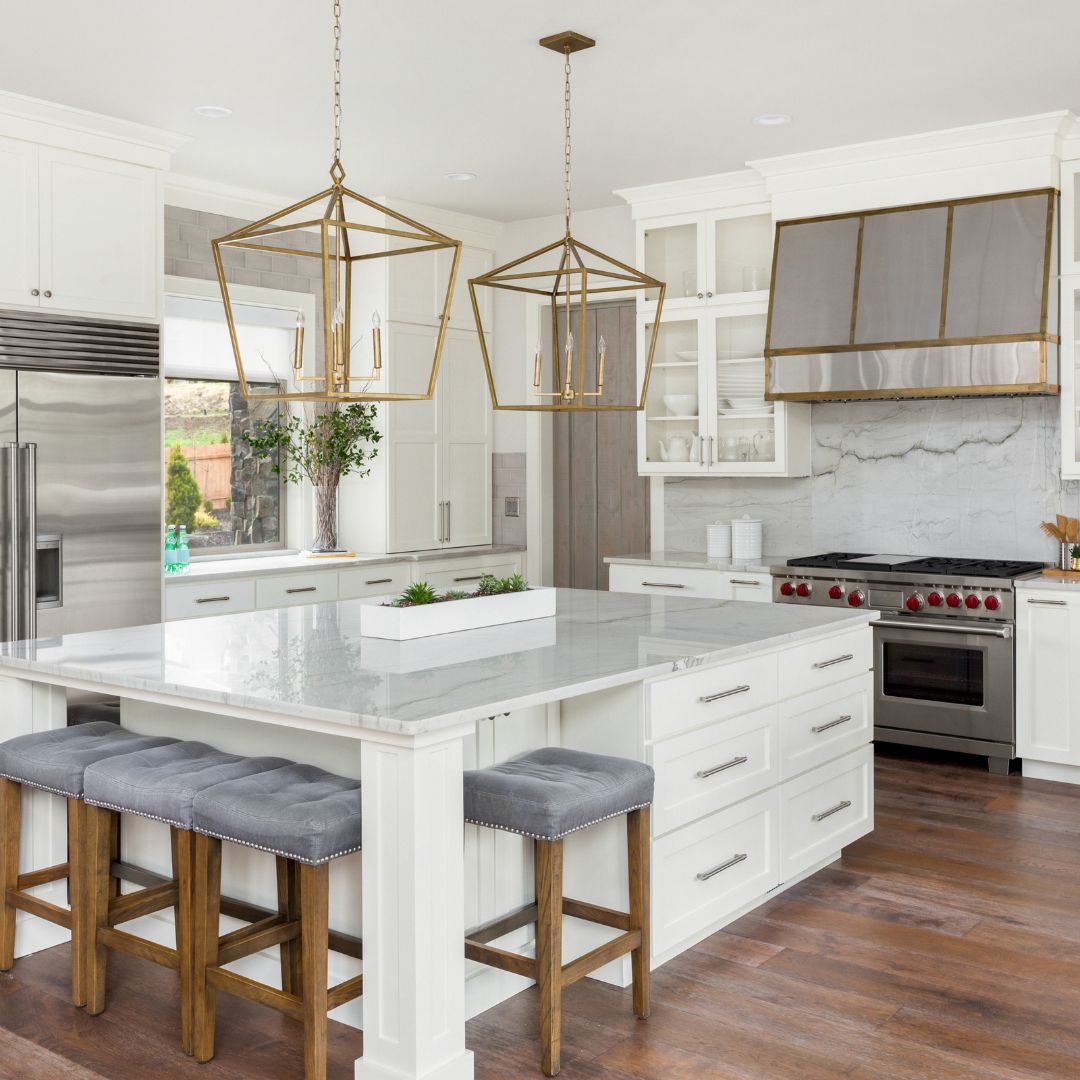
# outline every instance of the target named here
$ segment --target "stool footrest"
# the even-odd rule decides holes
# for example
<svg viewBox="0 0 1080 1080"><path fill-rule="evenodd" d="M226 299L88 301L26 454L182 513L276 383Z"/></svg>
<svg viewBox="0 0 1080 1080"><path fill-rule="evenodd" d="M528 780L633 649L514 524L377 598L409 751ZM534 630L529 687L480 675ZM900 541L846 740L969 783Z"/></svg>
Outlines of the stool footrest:
<svg viewBox="0 0 1080 1080"><path fill-rule="evenodd" d="M66 862L49 867L19 875L18 880L18 887L19 891L28 890L66 878L69 874L69 864Z"/></svg>
<svg viewBox="0 0 1080 1080"><path fill-rule="evenodd" d="M623 934L579 957L562 967L562 984L564 988L575 983L600 967L633 951L641 945L642 935L640 930L633 930Z"/></svg>
<svg viewBox="0 0 1080 1080"><path fill-rule="evenodd" d="M173 881L119 897L109 902L108 915L108 925L112 927L167 908L176 906L179 901L178 885Z"/></svg>
<svg viewBox="0 0 1080 1080"><path fill-rule="evenodd" d="M328 990L328 1012L362 995L363 991L363 975L348 979Z"/></svg>
<svg viewBox="0 0 1080 1080"><path fill-rule="evenodd" d="M16 909L36 916L61 927L72 929L72 914L70 910L15 890L9 889L6 895L8 904Z"/></svg>
<svg viewBox="0 0 1080 1080"><path fill-rule="evenodd" d="M236 960L295 939L300 935L300 922L284 920L279 916L271 916L251 925L232 932L219 938L218 963L223 966Z"/></svg>
<svg viewBox="0 0 1080 1080"><path fill-rule="evenodd" d="M563 898L562 909L564 915L625 931L631 930L631 916L627 913L614 910L569 898Z"/></svg>
<svg viewBox="0 0 1080 1080"><path fill-rule="evenodd" d="M465 943L465 955L467 959L519 975L532 980L537 980L537 965L535 959L467 939Z"/></svg>
<svg viewBox="0 0 1080 1080"><path fill-rule="evenodd" d="M259 1004L267 1006L298 1020L303 1020L303 1001L298 996L284 992L233 972L217 967L211 967L206 972L207 981L214 988Z"/></svg>
<svg viewBox="0 0 1080 1080"><path fill-rule="evenodd" d="M126 932L107 927L97 929L97 939L100 944L114 950L123 952L174 970L179 970L179 958L176 950Z"/></svg>
<svg viewBox="0 0 1080 1080"><path fill-rule="evenodd" d="M482 944L486 944L527 925L534 924L537 920L537 905L533 903L524 906L506 915L491 921L467 932L465 936L468 941Z"/></svg>

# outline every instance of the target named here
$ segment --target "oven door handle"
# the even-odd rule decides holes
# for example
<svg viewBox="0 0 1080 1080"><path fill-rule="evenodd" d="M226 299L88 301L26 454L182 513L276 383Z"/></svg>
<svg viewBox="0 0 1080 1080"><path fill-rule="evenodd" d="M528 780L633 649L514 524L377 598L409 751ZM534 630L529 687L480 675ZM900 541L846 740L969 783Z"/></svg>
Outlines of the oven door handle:
<svg viewBox="0 0 1080 1080"><path fill-rule="evenodd" d="M873 621L872 626L888 629L899 629L921 631L935 631L947 633L964 634L993 637L1008 639L1013 636L1013 628L1007 625L998 627L987 627L952 624L945 622L940 623L918 622L903 620L880 620Z"/></svg>

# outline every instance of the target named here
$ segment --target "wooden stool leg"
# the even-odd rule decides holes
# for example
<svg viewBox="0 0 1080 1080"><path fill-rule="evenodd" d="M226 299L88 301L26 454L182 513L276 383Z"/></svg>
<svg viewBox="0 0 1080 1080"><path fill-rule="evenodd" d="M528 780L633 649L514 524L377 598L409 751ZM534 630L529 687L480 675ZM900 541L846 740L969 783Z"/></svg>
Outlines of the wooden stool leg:
<svg viewBox="0 0 1080 1080"><path fill-rule="evenodd" d="M192 947L192 912L193 832L171 828L172 856L172 872L178 886L177 903L174 908L176 946L179 969L181 1015L181 1046L185 1053L190 1055L194 1053L194 959Z"/></svg>
<svg viewBox="0 0 1080 1080"><path fill-rule="evenodd" d="M298 864L292 860L279 856L276 860L278 899L278 913L289 921L297 921L300 917L298 873ZM298 938L281 944L280 953L282 990L287 993L300 996L300 947Z"/></svg>
<svg viewBox="0 0 1080 1080"><path fill-rule="evenodd" d="M303 1003L305 1080L325 1080L327 1074L329 911L329 863L316 866L301 864L299 868L299 890L301 933L301 995Z"/></svg>
<svg viewBox="0 0 1080 1080"><path fill-rule="evenodd" d="M7 891L17 889L18 883L22 805L22 785L5 778L0 778L0 971L9 971L14 965L16 920L17 911L7 898Z"/></svg>
<svg viewBox="0 0 1080 1080"><path fill-rule="evenodd" d="M85 891L86 885L83 858L85 851L86 806L81 799L67 799L68 825L68 872L67 883L68 901L71 914L71 960L72 964L71 993L73 1004L81 1008L86 1003L85 968Z"/></svg>
<svg viewBox="0 0 1080 1080"><path fill-rule="evenodd" d="M221 877L221 841L196 833L194 840L194 877L192 893L193 934L192 949L194 960L193 970L194 1056L198 1062L208 1062L214 1055L216 1012L216 990L208 983L207 970L218 963L220 925Z"/></svg>
<svg viewBox="0 0 1080 1080"><path fill-rule="evenodd" d="M83 940L83 972L87 1013L97 1015L104 1011L105 1003L107 960L107 948L98 943L98 931L108 926L111 872L112 839L115 813L98 807L85 806L82 832L81 871L83 878L83 915L81 932Z"/></svg>
<svg viewBox="0 0 1080 1080"><path fill-rule="evenodd" d="M650 809L646 807L629 813L627 820L630 914L630 929L641 931L641 946L631 952L633 1007L637 1017L646 1018L650 1015L650 956L651 952L650 929Z"/></svg>
<svg viewBox="0 0 1080 1080"><path fill-rule="evenodd" d="M563 842L537 840L535 844L535 870L537 909L536 942L537 980L539 994L542 1055L542 1068L545 1075L556 1076L561 1068L562 937L563 867Z"/></svg>

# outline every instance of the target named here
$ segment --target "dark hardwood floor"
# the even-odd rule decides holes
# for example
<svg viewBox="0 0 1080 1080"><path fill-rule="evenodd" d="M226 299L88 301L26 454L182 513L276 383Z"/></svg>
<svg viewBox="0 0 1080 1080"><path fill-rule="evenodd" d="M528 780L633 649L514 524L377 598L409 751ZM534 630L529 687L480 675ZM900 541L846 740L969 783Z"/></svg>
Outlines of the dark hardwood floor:
<svg viewBox="0 0 1080 1080"><path fill-rule="evenodd" d="M858 1080L1080 1078L1080 788L990 775L976 762L889 752L877 758L876 832L847 849L843 859L654 972L654 1011L648 1023L634 1020L627 992L585 980L565 994L564 1080L849 1079ZM222 998L218 1057L202 1067L178 1052L173 975L123 956L114 957L109 1010L96 1019L66 1004L67 948L19 961L14 975L0 976L0 1077L22 1080L139 1080L192 1076L207 1080L285 1080L303 1073L299 1033L293 1021L235 999ZM528 991L469 1023L467 1040L476 1053L477 1080L540 1076L535 995ZM346 1079L363 1044L358 1032L331 1024L331 1077Z"/></svg>

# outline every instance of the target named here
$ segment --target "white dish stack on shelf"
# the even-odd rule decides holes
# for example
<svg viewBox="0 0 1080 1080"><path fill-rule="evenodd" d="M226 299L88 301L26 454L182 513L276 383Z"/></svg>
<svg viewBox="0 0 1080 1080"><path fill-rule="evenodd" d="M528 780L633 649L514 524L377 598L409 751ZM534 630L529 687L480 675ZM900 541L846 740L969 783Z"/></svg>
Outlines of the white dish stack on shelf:
<svg viewBox="0 0 1080 1080"><path fill-rule="evenodd" d="M707 526L707 557L711 559L727 559L731 557L732 547L732 531L731 522L717 522Z"/></svg>
<svg viewBox="0 0 1080 1080"><path fill-rule="evenodd" d="M763 552L763 522L745 515L741 518L731 521L731 558L737 562L745 562L761 560Z"/></svg>

